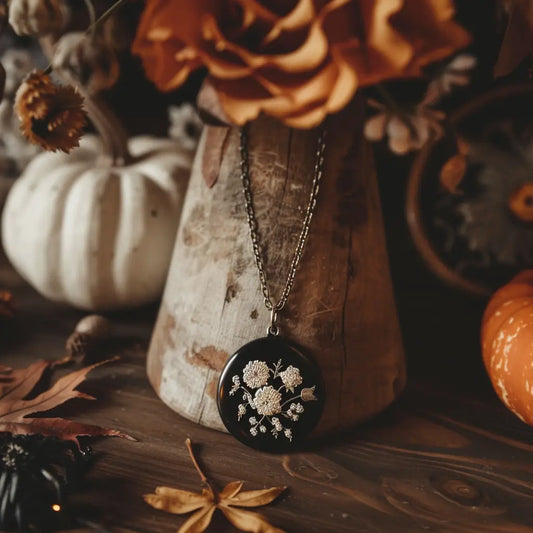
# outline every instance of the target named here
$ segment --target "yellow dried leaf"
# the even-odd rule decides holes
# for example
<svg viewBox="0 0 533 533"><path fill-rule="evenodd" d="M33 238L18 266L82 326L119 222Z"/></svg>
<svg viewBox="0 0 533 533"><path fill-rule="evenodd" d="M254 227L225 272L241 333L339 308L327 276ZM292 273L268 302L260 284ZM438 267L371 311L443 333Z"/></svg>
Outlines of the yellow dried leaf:
<svg viewBox="0 0 533 533"><path fill-rule="evenodd" d="M467 162L465 156L459 153L448 159L441 169L439 179L441 184L446 190L452 194L457 194L461 192L457 190L459 185L463 179L467 168Z"/></svg>
<svg viewBox="0 0 533 533"><path fill-rule="evenodd" d="M185 514L196 510L208 504L212 503L212 498L208 495L200 494L167 487L157 487L154 494L149 494L144 496L146 502L155 508L160 509L173 514Z"/></svg>
<svg viewBox="0 0 533 533"><path fill-rule="evenodd" d="M278 497L285 489L285 487L274 487L266 489L241 492L238 491L232 496L223 502L228 505L242 507L254 507L268 504Z"/></svg>
<svg viewBox="0 0 533 533"><path fill-rule="evenodd" d="M201 533L205 531L209 525L211 521L213 514L217 507L213 504L209 504L209 505L199 510L195 513L182 525L178 531L178 533Z"/></svg>
<svg viewBox="0 0 533 533"><path fill-rule="evenodd" d="M241 490L244 483L243 481L234 481L227 484L219 494L221 500L227 498L231 498L237 494Z"/></svg>
<svg viewBox="0 0 533 533"><path fill-rule="evenodd" d="M224 506L219 507L229 521L239 530L252 533L283 533L283 531L273 526L260 514Z"/></svg>
<svg viewBox="0 0 533 533"><path fill-rule="evenodd" d="M233 525L242 531L254 533L283 533L283 531L269 524L265 516L233 507L253 507L265 505L273 502L287 487L275 487L264 489L240 492L245 482L241 481L231 481L217 495L214 491L201 470L193 454L191 441L187 438L186 443L191 459L205 486L201 493L197 493L163 486L157 487L154 494L148 494L144 496L145 502L156 509L175 514L182 514L195 511L180 528L178 533L201 533L207 529L214 513L219 508Z"/></svg>

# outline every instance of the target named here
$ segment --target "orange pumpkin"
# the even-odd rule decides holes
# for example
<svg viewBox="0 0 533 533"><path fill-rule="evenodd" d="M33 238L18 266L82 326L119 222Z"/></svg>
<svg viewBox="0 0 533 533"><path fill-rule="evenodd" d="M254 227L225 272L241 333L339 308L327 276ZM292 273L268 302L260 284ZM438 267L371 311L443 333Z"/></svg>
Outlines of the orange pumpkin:
<svg viewBox="0 0 533 533"><path fill-rule="evenodd" d="M524 422L533 425L533 270L528 270L519 274L509 283L498 290L491 299L484 313L481 335L483 360L492 383L498 395L505 405Z"/></svg>

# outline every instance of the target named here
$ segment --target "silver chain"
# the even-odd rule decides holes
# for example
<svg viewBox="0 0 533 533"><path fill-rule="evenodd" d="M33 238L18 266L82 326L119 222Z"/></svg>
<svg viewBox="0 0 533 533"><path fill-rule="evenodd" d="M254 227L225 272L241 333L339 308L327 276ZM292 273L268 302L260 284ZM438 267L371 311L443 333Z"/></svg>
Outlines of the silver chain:
<svg viewBox="0 0 533 533"><path fill-rule="evenodd" d="M326 130L322 129L318 140L312 185L307 207L296 247L290 263L289 272L281 295L277 303L273 303L270 293L267 277L263 262L260 238L254 207L251 186L247 134L247 130L244 126L240 131L240 160L241 177L247 217L255 260L259 275L265 306L271 312L269 333L277 335L279 331L276 322L278 312L284 308L294 283L295 275L305 247L312 219L316 206L323 170Z"/></svg>

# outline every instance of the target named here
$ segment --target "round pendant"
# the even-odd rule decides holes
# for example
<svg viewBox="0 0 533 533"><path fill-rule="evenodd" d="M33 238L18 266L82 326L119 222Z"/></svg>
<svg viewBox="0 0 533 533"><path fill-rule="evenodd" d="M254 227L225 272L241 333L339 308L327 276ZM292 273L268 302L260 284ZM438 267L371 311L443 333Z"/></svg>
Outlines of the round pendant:
<svg viewBox="0 0 533 533"><path fill-rule="evenodd" d="M253 341L243 346L229 359L220 376L218 387L218 407L221 418L229 432L246 445L268 452L279 452L292 449L306 437L319 421L324 403L324 388L319 367L295 345L278 336L269 335Z"/></svg>

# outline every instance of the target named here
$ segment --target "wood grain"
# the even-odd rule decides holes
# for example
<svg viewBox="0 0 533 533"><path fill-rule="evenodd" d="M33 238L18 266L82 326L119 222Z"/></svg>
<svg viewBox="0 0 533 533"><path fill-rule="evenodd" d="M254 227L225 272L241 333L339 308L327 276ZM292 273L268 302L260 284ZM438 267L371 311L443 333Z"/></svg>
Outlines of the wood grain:
<svg viewBox="0 0 533 533"><path fill-rule="evenodd" d="M110 316L114 325L114 338L97 355L121 354L120 363L95 370L81 388L98 399L93 403L73 401L53 413L89 423L117 428L138 438L139 442L112 439L91 441L96 459L84 486L74 499L79 515L106 531L154 533L175 532L186 518L158 512L143 503L142 496L160 484L198 491L201 482L190 462L183 441L189 436L197 445L198 458L217 488L234 479L244 479L248 488L288 485L288 492L262 510L269 520L289 533L367 533L428 531L448 533L524 532L533 531L533 429L520 422L501 405L484 380L481 365L473 364L481 357L477 351L461 351L459 367L450 357L445 363L454 373L448 377L433 360L433 371L421 374L424 367L416 362L419 355L427 359L426 342L438 345L450 337L448 329L441 326L449 310L434 306L434 301L445 302L445 290L410 288L400 301L409 301L411 313L404 316L406 338L416 337L420 352L411 350L414 378L397 404L373 421L336 439L325 439L302 452L288 456L269 455L246 448L231 437L198 425L178 416L158 399L145 377L145 355L155 316L155 308ZM0 271L0 285L12 288L20 308L14 322L0 324L0 365L25 366L39 358L62 356L65 341L81 314L43 300L9 270ZM223 533L236 531L218 517L210 531ZM458 368L469 378L468 392L460 387ZM462 320L470 309L465 305L452 307ZM432 320L440 324L439 331L428 326ZM456 352L466 342L455 340Z"/></svg>
<svg viewBox="0 0 533 533"><path fill-rule="evenodd" d="M324 176L307 245L290 297L280 317L282 333L304 347L319 363L326 383L326 407L317 433L341 431L371 417L391 404L405 385L405 365L388 264L379 197L371 150L362 137L362 107L358 101L328 121ZM148 358L148 376L164 402L183 416L211 428L224 429L215 404L217 378L227 358L245 343L265 335L270 313L265 309L246 221L239 171L239 130L230 130L227 137L207 127L202 138L193 169L163 301ZM318 137L318 131L294 131L267 117L254 122L249 131L250 164L254 201L265 257L265 267L271 293L276 300L284 285L310 191ZM219 162L218 179L213 171L213 162ZM208 190L203 180L215 185Z"/></svg>

